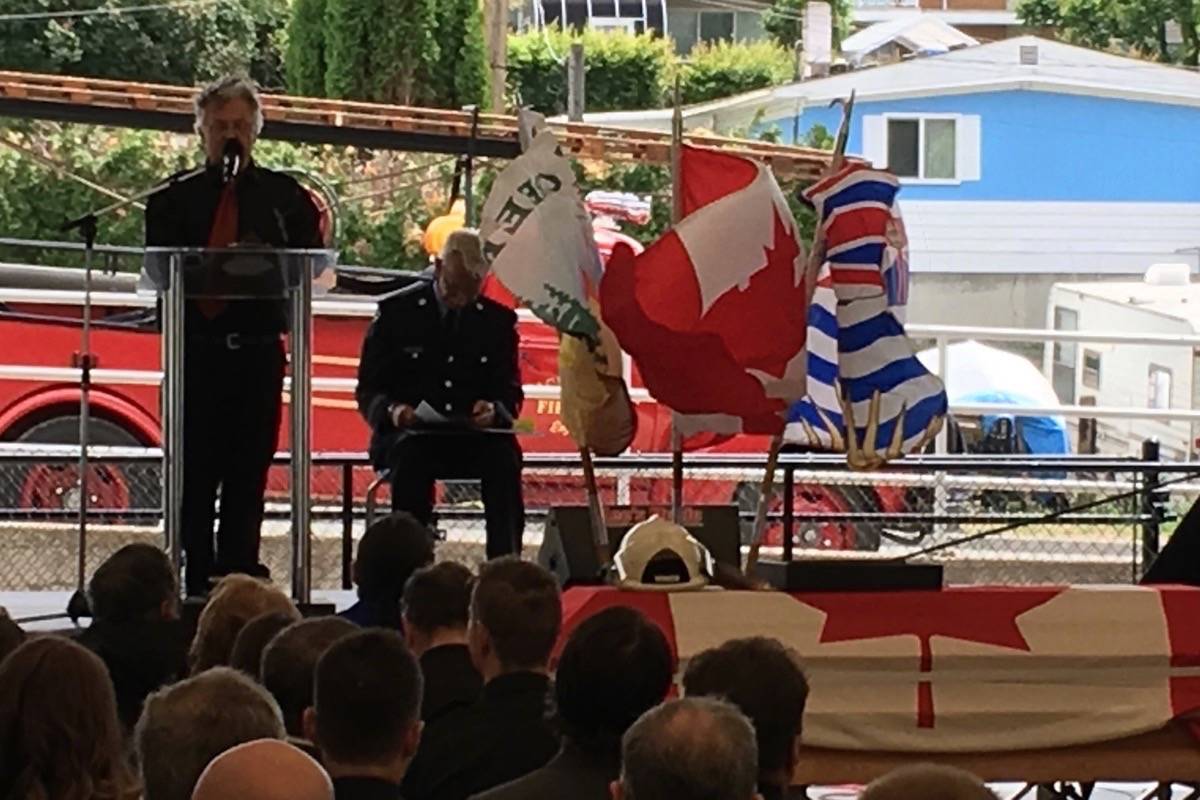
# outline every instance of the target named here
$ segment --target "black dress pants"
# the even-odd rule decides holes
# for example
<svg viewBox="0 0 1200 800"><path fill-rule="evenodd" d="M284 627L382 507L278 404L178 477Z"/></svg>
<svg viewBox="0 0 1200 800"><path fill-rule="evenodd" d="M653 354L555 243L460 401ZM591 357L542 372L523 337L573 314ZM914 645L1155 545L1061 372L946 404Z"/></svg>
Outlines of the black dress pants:
<svg viewBox="0 0 1200 800"><path fill-rule="evenodd" d="M520 553L524 524L524 510L521 481L522 455L514 437L508 435L475 433L453 434L425 434L414 432L403 437L392 449L391 491L393 511L408 511L423 524L430 525L433 508L434 482L439 479L480 479L486 526L486 554L488 559Z"/></svg>
<svg viewBox="0 0 1200 800"><path fill-rule="evenodd" d="M285 358L282 344L278 337L236 338L232 349L224 338L189 338L186 343L184 371L184 472L182 542L186 557L186 586L188 595L202 595L209 589L209 577L237 572L264 576L266 572L258 560L267 476L276 448L279 429ZM220 512L214 549L215 501L220 490Z"/></svg>

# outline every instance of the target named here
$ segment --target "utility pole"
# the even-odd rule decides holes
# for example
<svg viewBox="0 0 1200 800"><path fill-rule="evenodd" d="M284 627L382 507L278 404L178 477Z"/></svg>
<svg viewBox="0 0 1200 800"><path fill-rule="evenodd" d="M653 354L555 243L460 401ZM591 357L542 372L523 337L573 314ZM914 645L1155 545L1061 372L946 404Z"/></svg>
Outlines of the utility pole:
<svg viewBox="0 0 1200 800"><path fill-rule="evenodd" d="M572 122L580 122L584 121L585 101L585 70L584 47L581 42L573 42L570 46L567 74L568 82L568 120Z"/></svg>
<svg viewBox="0 0 1200 800"><path fill-rule="evenodd" d="M503 114L505 105L507 62L508 0L486 0L485 11L485 24L487 31L487 46L491 87L490 96L490 112Z"/></svg>

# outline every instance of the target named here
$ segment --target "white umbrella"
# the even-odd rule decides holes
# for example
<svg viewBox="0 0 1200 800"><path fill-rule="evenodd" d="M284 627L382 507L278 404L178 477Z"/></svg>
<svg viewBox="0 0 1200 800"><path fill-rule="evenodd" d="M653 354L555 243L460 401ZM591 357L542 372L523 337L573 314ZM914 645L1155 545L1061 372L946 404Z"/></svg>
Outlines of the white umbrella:
<svg viewBox="0 0 1200 800"><path fill-rule="evenodd" d="M1050 382L1032 362L1021 356L971 340L950 344L947 348L947 375L941 376L945 384L949 401L953 403L984 393L1001 392L1027 399L1031 405L1049 407L1061 404ZM918 358L931 373L938 374L938 349L932 348L918 353Z"/></svg>

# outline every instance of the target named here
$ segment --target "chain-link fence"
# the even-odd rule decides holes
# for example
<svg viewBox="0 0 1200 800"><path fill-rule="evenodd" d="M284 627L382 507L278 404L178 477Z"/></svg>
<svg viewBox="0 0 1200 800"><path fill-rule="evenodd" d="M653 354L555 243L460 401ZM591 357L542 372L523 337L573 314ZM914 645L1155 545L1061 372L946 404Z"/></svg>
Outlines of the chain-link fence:
<svg viewBox="0 0 1200 800"><path fill-rule="evenodd" d="M897 557L936 547L926 558L945 564L948 583L1114 583L1134 581L1200 492L1200 465L1085 458L936 457L910 458L879 472L851 473L842 458L788 454L781 460L763 542L763 557ZM73 589L79 574L78 471L72 446L0 445L0 591L36 591ZM90 502L83 574L88 575L117 548L131 541L162 543L160 453L152 450L97 447L87 474ZM377 477L361 455L323 454L313 460L312 586L316 589L349 588L353 550L366 525L367 496ZM736 505L740 511L742 544L748 543L763 479L764 458L701 456L687 460L682 483L685 506ZM634 506L638 513L668 512L674 488L670 457L631 456L597 461L598 488L604 507ZM587 495L577 460L569 456L527 456L524 479L527 514L526 557L536 556L548 512L553 506L586 505ZM477 482L440 482L436 505L439 557L476 564L484 555L483 509ZM290 586L292 549L288 519L288 468L282 463L271 472L261 554L277 582ZM391 505L385 481L376 498L382 514Z"/></svg>

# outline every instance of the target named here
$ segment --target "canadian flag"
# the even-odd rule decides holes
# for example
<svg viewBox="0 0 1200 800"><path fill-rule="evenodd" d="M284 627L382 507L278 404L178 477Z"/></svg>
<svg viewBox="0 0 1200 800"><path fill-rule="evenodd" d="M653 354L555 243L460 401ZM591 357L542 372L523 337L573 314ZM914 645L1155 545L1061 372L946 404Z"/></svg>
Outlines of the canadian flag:
<svg viewBox="0 0 1200 800"><path fill-rule="evenodd" d="M639 256L624 244L616 244L600 285L601 312L623 348L636 362L652 396L682 415L693 415L684 434L700 430L771 434L783 431L786 408L805 393L805 346L808 294L805 275L806 261L796 222L771 172L760 163L723 153L684 146L681 162L684 219Z"/></svg>

